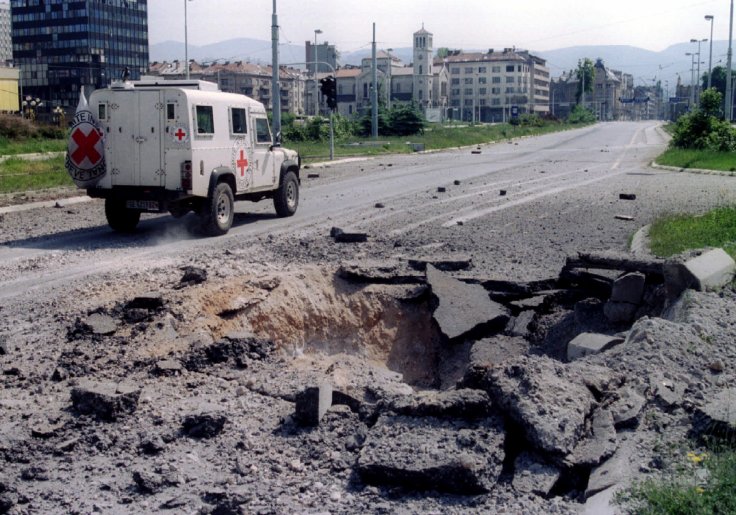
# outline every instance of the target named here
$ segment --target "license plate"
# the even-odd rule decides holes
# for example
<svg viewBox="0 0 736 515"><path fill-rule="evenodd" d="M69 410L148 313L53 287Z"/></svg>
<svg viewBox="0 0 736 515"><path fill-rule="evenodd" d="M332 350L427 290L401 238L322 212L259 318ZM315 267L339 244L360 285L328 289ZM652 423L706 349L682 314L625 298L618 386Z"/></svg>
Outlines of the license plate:
<svg viewBox="0 0 736 515"><path fill-rule="evenodd" d="M127 200L126 203L126 208L133 209L159 212L159 205L158 201L146 200Z"/></svg>

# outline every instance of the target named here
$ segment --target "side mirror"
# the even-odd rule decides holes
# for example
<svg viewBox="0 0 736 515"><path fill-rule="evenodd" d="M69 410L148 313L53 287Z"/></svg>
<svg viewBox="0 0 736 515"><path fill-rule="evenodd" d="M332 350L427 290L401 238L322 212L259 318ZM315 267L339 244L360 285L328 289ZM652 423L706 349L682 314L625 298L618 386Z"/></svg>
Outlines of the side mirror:
<svg viewBox="0 0 736 515"><path fill-rule="evenodd" d="M281 133L280 131L275 134L273 138L273 142L271 146L271 149L280 147L281 145Z"/></svg>

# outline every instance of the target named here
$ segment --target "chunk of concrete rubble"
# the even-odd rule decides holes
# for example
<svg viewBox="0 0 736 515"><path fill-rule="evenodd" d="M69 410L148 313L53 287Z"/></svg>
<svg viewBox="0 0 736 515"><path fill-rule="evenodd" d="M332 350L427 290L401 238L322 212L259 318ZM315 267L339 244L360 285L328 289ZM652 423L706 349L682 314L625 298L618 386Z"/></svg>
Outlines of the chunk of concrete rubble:
<svg viewBox="0 0 736 515"><path fill-rule="evenodd" d="M470 420L488 417L491 409L491 402L487 393L482 390L462 389L441 392L429 391L421 392L415 395L404 396L395 398L389 405L389 410L399 415L418 417L452 418Z"/></svg>
<svg viewBox="0 0 736 515"><path fill-rule="evenodd" d="M646 280L646 275L639 272L633 272L625 274L614 281L612 287L612 291L610 299L613 302L623 302L633 304L637 304L641 303L643 297Z"/></svg>
<svg viewBox="0 0 736 515"><path fill-rule="evenodd" d="M617 302L609 301L603 306L603 311L608 321L615 324L622 324L629 323L633 321L639 308L639 306L635 304L631 304L624 302Z"/></svg>
<svg viewBox="0 0 736 515"><path fill-rule="evenodd" d="M157 362L154 369L154 374L162 376L172 376L177 375L182 372L184 368L181 362L177 360L173 359L168 359L166 360L162 360Z"/></svg>
<svg viewBox="0 0 736 515"><path fill-rule="evenodd" d="M549 496L550 493L560 477L560 470L556 467L547 463L536 455L528 452L522 452L516 459L514 463L514 476L512 482L512 486L518 493L525 494L533 494L545 497Z"/></svg>
<svg viewBox="0 0 736 515"><path fill-rule="evenodd" d="M488 392L494 405L521 426L527 439L536 449L551 454L553 458L560 459L573 451L586 433L586 423L596 403L590 387L583 382L583 376L610 376L608 369L591 365L574 368L547 357L531 355L522 357L501 367L478 367L471 369L461 383L463 387L484 389Z"/></svg>
<svg viewBox="0 0 736 515"><path fill-rule="evenodd" d="M206 270L198 267L190 266L185 266L180 268L184 273L180 280L180 285L189 285L200 284L206 281L208 276Z"/></svg>
<svg viewBox="0 0 736 515"><path fill-rule="evenodd" d="M694 420L694 429L697 434L704 437L714 437L724 439L728 441L736 441L736 388L729 388L721 391L711 400L702 407L697 410Z"/></svg>
<svg viewBox="0 0 736 515"><path fill-rule="evenodd" d="M5 336L0 335L0 355L6 355L10 353L10 347L7 340L7 337Z"/></svg>
<svg viewBox="0 0 736 515"><path fill-rule="evenodd" d="M598 409L593 415L591 423L591 432L586 438L582 439L572 452L564 458L564 463L571 467L581 466L586 467L596 466L606 459L613 455L618 446L617 437L612 414L607 410Z"/></svg>
<svg viewBox="0 0 736 515"><path fill-rule="evenodd" d="M136 308L154 310L160 309L164 306L165 302L163 295L158 292L148 292L137 296L126 304L125 309L134 309Z"/></svg>
<svg viewBox="0 0 736 515"><path fill-rule="evenodd" d="M228 420L227 416L223 413L213 412L205 412L186 415L182 422L182 433L190 438L201 439L205 439L212 438L220 434L223 430L225 425Z"/></svg>
<svg viewBox="0 0 736 515"><path fill-rule="evenodd" d="M502 422L499 418L490 418L474 421L382 415L370 431L360 453L356 466L356 471L364 482L371 485L400 486L413 490L435 490L453 494L468 495L487 493L494 487L501 473L504 457L504 432Z"/></svg>
<svg viewBox="0 0 736 515"><path fill-rule="evenodd" d="M93 313L87 317L85 323L90 332L95 335L104 336L114 334L117 330L117 322L111 317L107 315L99 313Z"/></svg>
<svg viewBox="0 0 736 515"><path fill-rule="evenodd" d="M407 262L412 269L420 271L425 271L429 263L438 270L447 271L453 271L466 270L472 268L472 257L465 255L457 255L453 256L433 256L409 258Z"/></svg>
<svg viewBox="0 0 736 515"><path fill-rule="evenodd" d="M497 336L480 340L474 343L470 350L469 363L470 366L498 366L510 361L514 360L526 354L529 348L529 343L525 338L512 336L498 335Z"/></svg>
<svg viewBox="0 0 736 515"><path fill-rule="evenodd" d="M669 298L673 299L677 297L686 289L693 289L701 291L710 291L719 290L733 281L736 274L736 262L721 248L703 251L698 255L689 254L682 257L667 261L664 266L665 285Z"/></svg>
<svg viewBox="0 0 736 515"><path fill-rule="evenodd" d="M73 408L80 413L94 415L104 421L114 421L123 416L135 412L141 391L133 385L125 383L98 383L90 381L83 381L71 390L71 399Z"/></svg>
<svg viewBox="0 0 736 515"><path fill-rule="evenodd" d="M453 340L484 328L495 327L503 328L509 319L509 314L506 308L490 299L485 289L481 285L464 283L439 270L431 265L427 265L426 275L433 294L439 302L433 316L438 325L440 330L448 339Z"/></svg>
<svg viewBox="0 0 736 515"><path fill-rule="evenodd" d="M634 475L635 470L632 466L632 457L636 452L634 440L629 439L624 441L622 444L611 457L601 464L593 469L590 475L585 493L585 498L590 499L600 493L609 489L626 485Z"/></svg>
<svg viewBox="0 0 736 515"><path fill-rule="evenodd" d="M306 426L317 426L327 411L332 406L333 392L331 384L324 382L318 386L307 388L296 394L294 418L299 425Z"/></svg>
<svg viewBox="0 0 736 515"><path fill-rule="evenodd" d="M638 423L640 415L646 403L646 399L632 388L623 388L618 393L619 397L609 407L613 417L615 427L618 429L624 427L634 426Z"/></svg>
<svg viewBox="0 0 736 515"><path fill-rule="evenodd" d="M603 334L591 333L582 333L569 342L567 348L567 361L574 361L588 355L602 353L614 346L624 342L624 338L617 336L612 336Z"/></svg>
<svg viewBox="0 0 736 515"><path fill-rule="evenodd" d="M526 310L519 313L519 315L511 319L508 324L506 330L511 336L526 338L530 336L530 324L534 321L536 314L534 310Z"/></svg>
<svg viewBox="0 0 736 515"><path fill-rule="evenodd" d="M331 231L331 236L334 238L335 242L342 243L357 243L366 242L368 239L368 235L367 233L351 229L345 229L333 227Z"/></svg>

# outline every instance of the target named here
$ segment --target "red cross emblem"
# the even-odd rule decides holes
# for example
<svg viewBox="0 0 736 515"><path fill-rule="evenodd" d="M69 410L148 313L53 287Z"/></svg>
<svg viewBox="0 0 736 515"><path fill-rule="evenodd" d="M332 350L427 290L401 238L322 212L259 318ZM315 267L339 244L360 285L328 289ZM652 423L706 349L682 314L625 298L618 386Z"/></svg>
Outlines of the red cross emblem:
<svg viewBox="0 0 736 515"><path fill-rule="evenodd" d="M248 160L246 155L244 149L240 149L239 158L236 162L236 166L240 171L241 177L244 177L246 169L248 166Z"/></svg>
<svg viewBox="0 0 736 515"><path fill-rule="evenodd" d="M184 140L186 138L187 134L180 126L174 134L175 138L180 142Z"/></svg>
<svg viewBox="0 0 736 515"><path fill-rule="evenodd" d="M101 136L98 131L93 127L87 135L80 127L73 131L71 136L73 141L77 144L77 149L71 154L71 158L76 165L80 167L85 158L91 163L92 167L96 166L102 158L101 154L95 147L100 142Z"/></svg>

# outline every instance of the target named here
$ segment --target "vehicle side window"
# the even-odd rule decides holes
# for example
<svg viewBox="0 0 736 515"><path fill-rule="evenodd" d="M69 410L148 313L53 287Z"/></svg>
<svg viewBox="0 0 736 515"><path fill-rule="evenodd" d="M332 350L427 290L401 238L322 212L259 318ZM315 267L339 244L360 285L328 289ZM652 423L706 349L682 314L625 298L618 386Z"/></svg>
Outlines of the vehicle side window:
<svg viewBox="0 0 736 515"><path fill-rule="evenodd" d="M105 103L102 103L98 104L98 119L99 121L103 121L107 120L107 104Z"/></svg>
<svg viewBox="0 0 736 515"><path fill-rule="evenodd" d="M247 134L246 114L246 110L243 108L231 108L231 134Z"/></svg>
<svg viewBox="0 0 736 515"><path fill-rule="evenodd" d="M272 142L267 118L255 118L256 132L256 142L260 144L271 144Z"/></svg>
<svg viewBox="0 0 736 515"><path fill-rule="evenodd" d="M172 121L176 119L176 104L172 102L168 102L170 103L167 103L167 120Z"/></svg>
<svg viewBox="0 0 736 515"><path fill-rule="evenodd" d="M196 108L196 116L197 134L214 134L214 125L213 106L202 106L198 105Z"/></svg>

